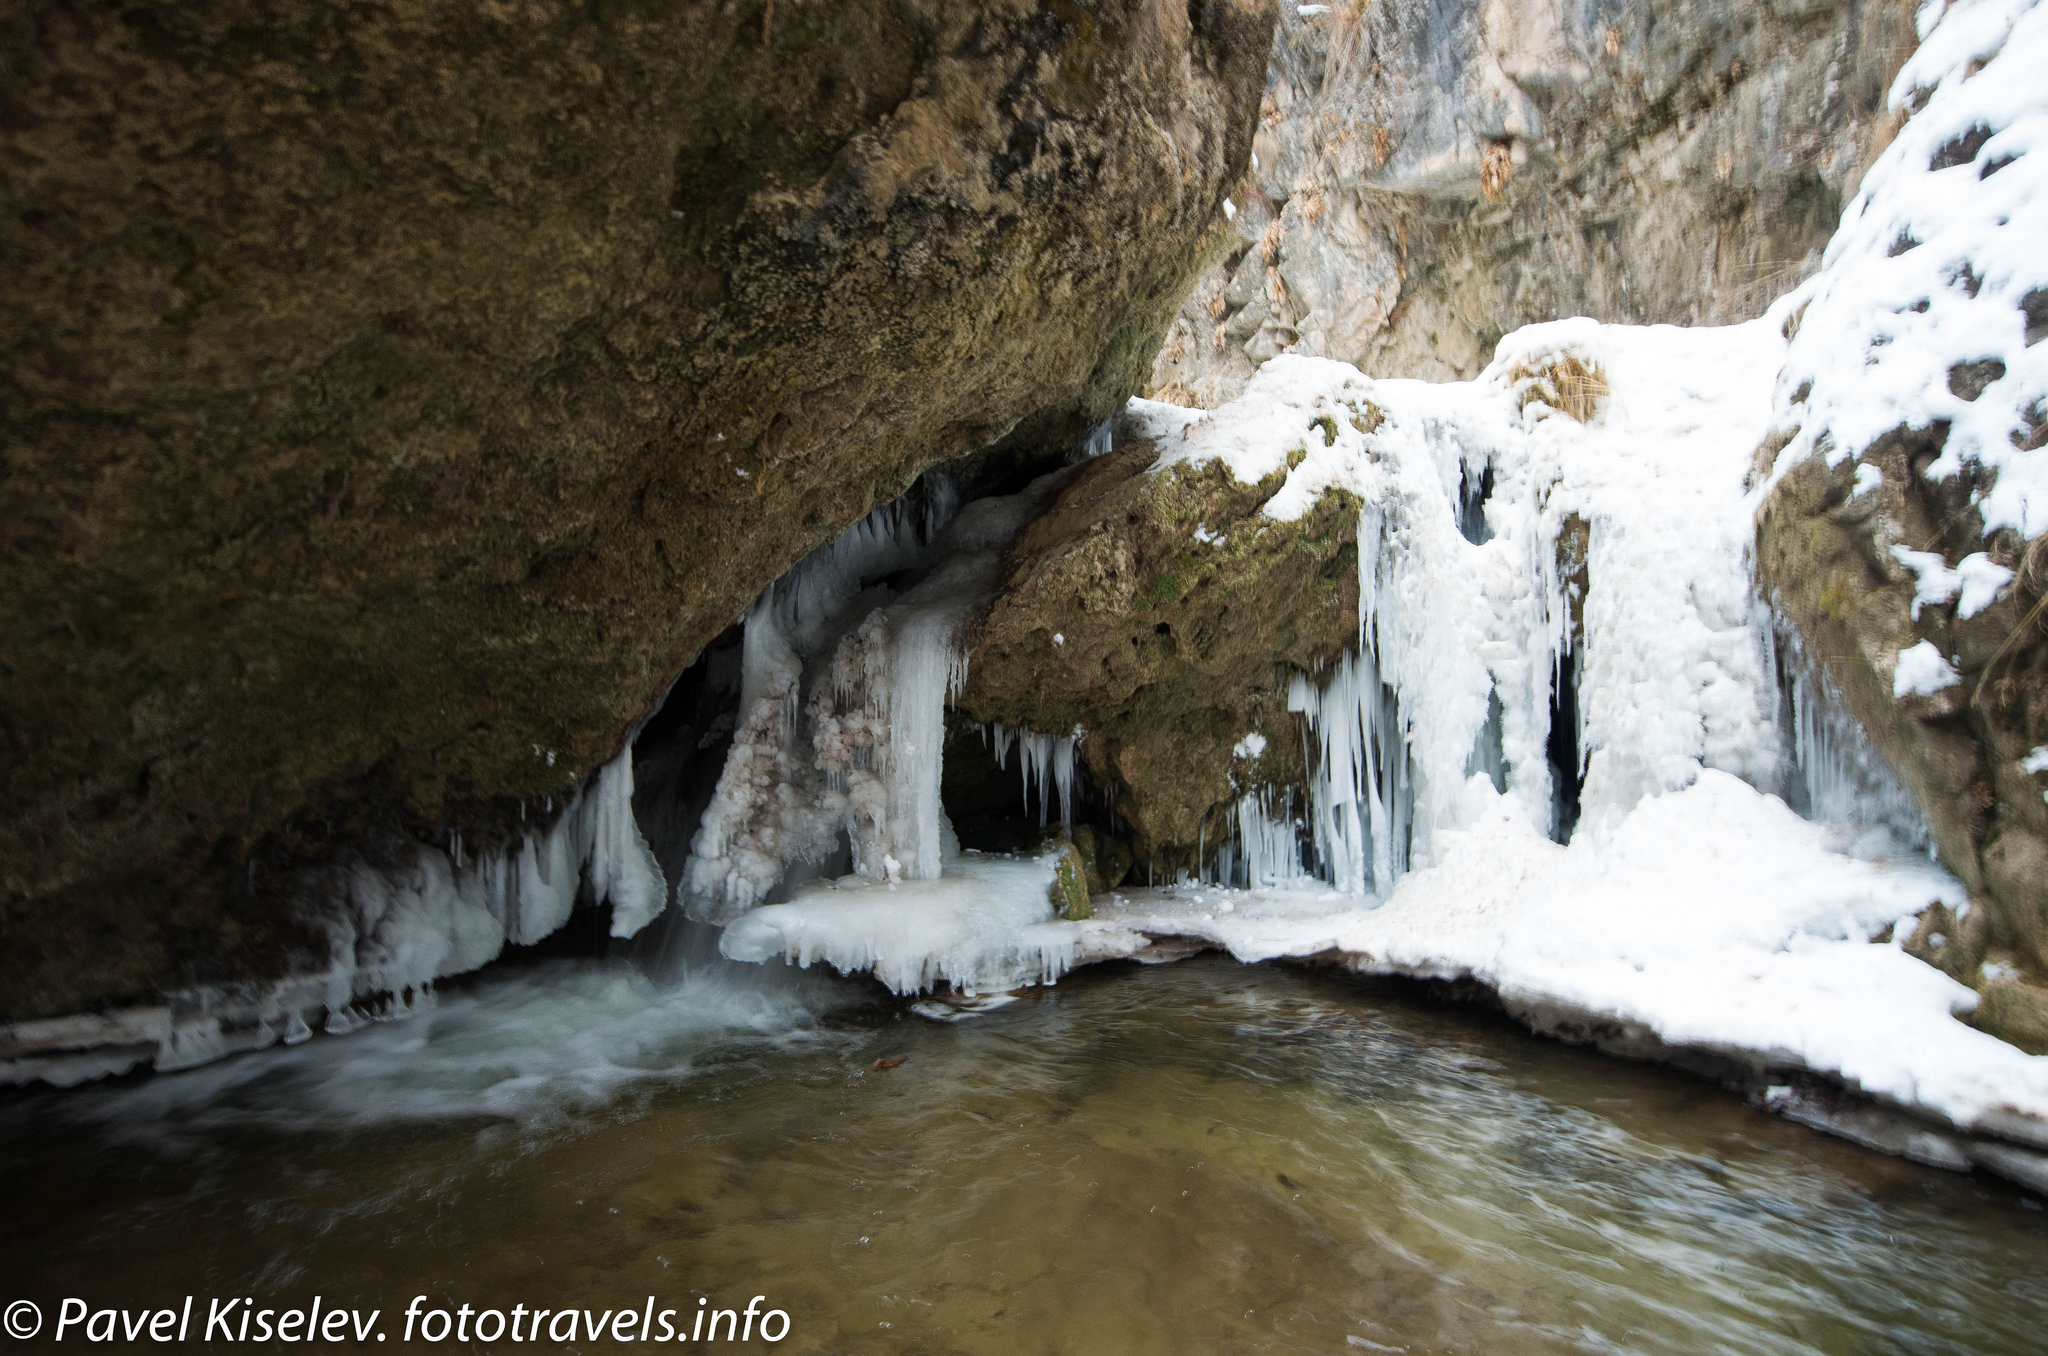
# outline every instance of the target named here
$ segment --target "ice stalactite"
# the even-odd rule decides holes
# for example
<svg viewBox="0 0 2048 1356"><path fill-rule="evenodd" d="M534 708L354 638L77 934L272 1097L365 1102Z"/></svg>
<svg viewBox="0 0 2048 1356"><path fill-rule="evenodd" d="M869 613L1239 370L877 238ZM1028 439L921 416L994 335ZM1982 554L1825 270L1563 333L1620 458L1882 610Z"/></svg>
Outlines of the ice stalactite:
<svg viewBox="0 0 2048 1356"><path fill-rule="evenodd" d="M1302 713L1315 741L1316 760L1310 786L1309 825L1318 860L1327 878L1342 891L1387 893L1406 867L1414 812L1414 781L1398 698L1380 680L1378 667L1370 652L1347 654L1324 683L1317 685L1297 674L1288 693L1290 709Z"/></svg>
<svg viewBox="0 0 2048 1356"><path fill-rule="evenodd" d="M1041 827L1048 823L1050 801L1056 793L1059 807L1058 822L1071 824L1075 766L1075 752L1079 731L1066 736L1054 736L1027 729L1018 732L1025 805L1029 809L1034 783L1038 791L1038 816Z"/></svg>
<svg viewBox="0 0 2048 1356"><path fill-rule="evenodd" d="M747 616L742 651L742 696L733 745L696 834L680 888L693 916L717 923L762 901L778 885L789 863L822 861L837 845L837 806L815 782L799 741L798 700L803 667L784 632L782 618L797 609L780 609L765 594ZM814 607L822 588L805 601Z"/></svg>
<svg viewBox="0 0 2048 1356"><path fill-rule="evenodd" d="M668 891L661 869L634 817L631 742L587 784L574 791L549 831L529 834L504 850L467 854L460 866L451 852L416 843L391 866L359 859L341 870L345 912L332 923L333 967L323 981L329 1008L341 1010L355 997L425 988L443 976L466 972L493 960L506 944L529 945L550 935L565 925L586 881L592 901L612 905L612 935L632 938L665 908Z"/></svg>
<svg viewBox="0 0 2048 1356"><path fill-rule="evenodd" d="M1076 748L1084 733L1078 726L1070 735L1050 735L1025 727L1011 727L996 723L983 726L983 738L990 743L998 768L1007 768L1007 759L1012 748L1019 750L1023 808L1027 814L1035 808L1039 824L1072 823ZM1050 813L1055 796L1060 810L1056 820Z"/></svg>
<svg viewBox="0 0 2048 1356"><path fill-rule="evenodd" d="M1215 879L1221 883L1256 889L1305 884L1318 879L1304 860L1302 833L1293 788L1259 788L1239 798L1230 811L1230 834L1215 856Z"/></svg>
<svg viewBox="0 0 2048 1356"><path fill-rule="evenodd" d="M1852 831L1880 830L1879 839L1862 844L1869 850L1928 851L1932 838L1926 819L1903 784L1855 719L1847 711L1824 673L1814 665L1793 631L1781 626L1766 654L1771 682L1780 695L1780 720L1786 731L1782 794L1794 810L1811 819Z"/></svg>

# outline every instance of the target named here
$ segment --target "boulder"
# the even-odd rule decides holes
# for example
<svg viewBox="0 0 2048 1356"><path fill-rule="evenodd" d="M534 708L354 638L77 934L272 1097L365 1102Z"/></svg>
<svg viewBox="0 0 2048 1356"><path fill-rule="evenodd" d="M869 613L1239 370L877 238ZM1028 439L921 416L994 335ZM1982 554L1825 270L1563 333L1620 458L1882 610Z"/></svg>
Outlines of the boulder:
<svg viewBox="0 0 2048 1356"><path fill-rule="evenodd" d="M0 131L9 189L0 224L0 527L10 576L1 596L0 914L10 943L0 1017L18 1018L141 999L166 986L277 972L317 945L275 907L285 875L378 824L484 844L547 806L611 756L672 681L769 581L935 463L1006 439L1059 444L1104 418L1142 383L1161 333L1218 240L1223 201L1246 168L1274 18L1265 0L951 6L931 0L658 6L424 3L370 10L327 0L143 4L14 6L0 25Z"/></svg>

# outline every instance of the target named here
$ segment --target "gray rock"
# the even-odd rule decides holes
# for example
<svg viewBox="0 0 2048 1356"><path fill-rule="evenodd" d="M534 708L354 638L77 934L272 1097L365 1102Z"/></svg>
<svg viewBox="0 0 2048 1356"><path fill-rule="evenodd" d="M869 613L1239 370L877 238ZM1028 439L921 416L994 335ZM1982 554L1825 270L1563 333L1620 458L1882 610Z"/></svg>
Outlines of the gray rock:
<svg viewBox="0 0 2048 1356"><path fill-rule="evenodd" d="M1337 5L1331 14L1306 17L1283 5L1255 147L1256 192L1237 204L1241 255L1275 219L1301 350L1354 362L1374 375L1460 379L1484 367L1499 336L1526 323L1583 314L1607 321L1696 324L1747 320L1816 267L1843 205L1894 128L1882 102L1893 73L1914 44L1911 7L1828 0L1762 7L1735 0L1655 0L1618 9L1454 0L1447 4ZM1249 374L1234 353L1188 342L1161 352L1151 386L1212 406L1237 395ZM1214 318L1183 311L1175 333L1213 332Z"/></svg>

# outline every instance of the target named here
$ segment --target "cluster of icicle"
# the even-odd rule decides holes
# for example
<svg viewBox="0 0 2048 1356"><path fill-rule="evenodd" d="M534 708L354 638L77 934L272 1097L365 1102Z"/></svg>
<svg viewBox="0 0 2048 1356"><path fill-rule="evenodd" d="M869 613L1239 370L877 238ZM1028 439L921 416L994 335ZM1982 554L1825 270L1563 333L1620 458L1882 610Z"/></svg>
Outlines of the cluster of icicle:
<svg viewBox="0 0 2048 1356"><path fill-rule="evenodd" d="M611 906L613 935L631 938L664 910L669 892L660 865L634 819L631 739L619 756L571 792L549 829L526 834L504 849L470 853L453 833L444 847L410 841L396 860L377 865L360 854L301 879L296 886L311 902L306 916L328 932L328 968L262 985L203 986L171 995L173 1013L151 1062L160 1072L188 1068L237 1052L305 1041L317 1026L332 1036L344 1034L374 1022L406 1019L432 1005L435 980L476 969L497 957L507 944L532 945L564 926L580 897ZM60 1083L131 1067L136 1057L112 1060L90 1053L70 1062L77 1068L37 1074Z"/></svg>
<svg viewBox="0 0 2048 1356"><path fill-rule="evenodd" d="M928 477L917 492L877 511L766 590L745 619L740 713L732 750L695 837L677 896L691 916L721 925L816 875L852 872L878 880L936 880L958 847L939 801L946 710L965 680L964 628L995 584L1001 550L1043 507L1055 487L1050 477L1017 495L980 499L962 507L948 483ZM1071 746L1067 747L1062 793L1071 782Z"/></svg>
<svg viewBox="0 0 2048 1356"><path fill-rule="evenodd" d="M1799 659L1781 666L1775 625L1749 573L1750 512L1741 476L1770 419L1770 391L1784 341L1773 318L1725 331L1636 330L1577 321L1531 327L1507 338L1489 371L1473 383L1377 382L1342 364L1285 356L1266 365L1240 400L1191 422L1185 411L1155 411L1174 434L1160 468L1219 457L1248 483L1280 471L1287 479L1262 512L1287 522L1335 488L1358 496L1359 629L1344 658L1324 673L1293 678L1288 705L1301 719L1310 771L1305 805L1248 795L1236 808L1227 854L1203 865L1203 874L1253 886L1311 875L1346 893L1387 895L1409 867L1429 860L1438 834L1504 811L1563 842L1575 817L1598 834L1647 797L1688 787L1704 767L1730 772L1828 822L1887 827L1901 846L1922 841L1907 795ZM1614 383L1585 422L1530 397L1527 375L1568 359ZM1568 536L1585 555L1586 593L1559 560ZM1553 765L1556 749L1575 750L1576 766ZM1552 717L1572 723L1553 744Z"/></svg>
<svg viewBox="0 0 2048 1356"><path fill-rule="evenodd" d="M552 826L499 851L465 855L458 839L446 851L420 843L400 867L379 867L361 859L343 869L346 914L335 937L337 965L329 983L342 995L402 994L428 986L436 978L474 969L495 957L506 944L528 945L547 937L565 924L586 881L593 901L612 905L612 935L631 938L664 910L669 892L659 864L634 819L631 740L624 750L587 783L573 791ZM330 1011L350 1021L342 1004L330 1002Z"/></svg>
<svg viewBox="0 0 2048 1356"><path fill-rule="evenodd" d="M991 749L999 769L1006 769L1012 747L1019 751L1025 813L1031 812L1035 787L1038 822L1042 828L1049 823L1051 802L1056 794L1059 808L1058 823L1072 823L1076 746L1083 733L1078 727L1068 736L1049 735L1027 728L1009 727L997 722L983 725L982 736Z"/></svg>

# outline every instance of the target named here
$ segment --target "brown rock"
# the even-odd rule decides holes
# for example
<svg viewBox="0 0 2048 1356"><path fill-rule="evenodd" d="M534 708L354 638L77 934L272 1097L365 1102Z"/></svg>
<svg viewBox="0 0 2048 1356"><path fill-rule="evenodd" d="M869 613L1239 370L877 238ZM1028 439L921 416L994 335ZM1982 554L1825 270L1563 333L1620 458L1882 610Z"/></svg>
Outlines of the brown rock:
<svg viewBox="0 0 2048 1356"><path fill-rule="evenodd" d="M1313 673L1334 660L1357 629L1356 502L1333 492L1297 521L1282 524L1257 515L1285 477L1245 486L1218 463L1150 473L1157 448L1140 441L1090 465L1018 539L1006 560L1006 582L977 636L961 705L978 718L1054 732L1084 727L1083 756L1096 785L1111 792L1139 862L1170 872L1225 839L1227 807L1253 786L1298 784L1305 777L1297 718L1287 710L1287 666ZM1233 747L1255 729L1268 737L1264 753L1239 760ZM1191 535L1198 523L1223 540L1203 543Z"/></svg>
<svg viewBox="0 0 2048 1356"><path fill-rule="evenodd" d="M467 824L473 840L610 758L631 722L770 579L933 463L1002 439L1068 439L1140 386L1161 331L1206 259L1224 197L1246 167L1273 15L1265 0L1051 6L882 0L850 5L486 6L443 0L373 10L320 0L186 6L145 2L115 7L26 3L0 21L0 135L8 192L0 223L0 521L8 572L0 619L0 882L9 952L0 1017L70 1010L186 982L275 972L300 938L264 903L275 869L384 817L417 831Z"/></svg>

